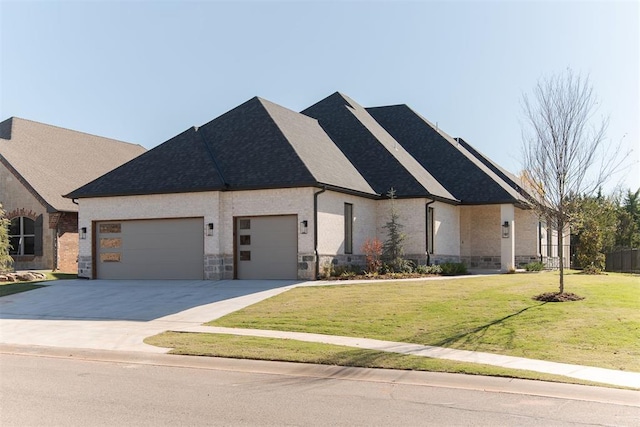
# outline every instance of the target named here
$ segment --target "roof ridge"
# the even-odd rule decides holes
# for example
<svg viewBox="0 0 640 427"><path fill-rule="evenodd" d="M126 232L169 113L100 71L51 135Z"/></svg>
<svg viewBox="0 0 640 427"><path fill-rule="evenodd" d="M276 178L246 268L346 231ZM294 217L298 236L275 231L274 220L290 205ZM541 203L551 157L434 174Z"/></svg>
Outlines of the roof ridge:
<svg viewBox="0 0 640 427"><path fill-rule="evenodd" d="M46 127L58 129L64 131L90 136L98 138L105 139L120 143L125 144L144 147L140 144L124 141L117 139L109 137L99 135L87 132L70 129L64 127L36 121L15 116L10 116L7 120L11 119L13 120L17 119L19 121L27 122Z"/></svg>

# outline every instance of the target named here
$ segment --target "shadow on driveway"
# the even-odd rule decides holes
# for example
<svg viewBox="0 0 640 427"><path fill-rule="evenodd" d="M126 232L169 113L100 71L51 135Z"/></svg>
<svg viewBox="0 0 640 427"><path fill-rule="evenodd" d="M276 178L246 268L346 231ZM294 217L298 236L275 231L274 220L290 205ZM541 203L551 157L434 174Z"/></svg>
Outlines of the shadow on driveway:
<svg viewBox="0 0 640 427"><path fill-rule="evenodd" d="M288 287L303 282L290 280L235 280L213 281L184 281L168 280L164 281L146 280L78 280L48 282L46 287L0 298L0 319L76 320L117 320L146 322L205 305Z"/></svg>

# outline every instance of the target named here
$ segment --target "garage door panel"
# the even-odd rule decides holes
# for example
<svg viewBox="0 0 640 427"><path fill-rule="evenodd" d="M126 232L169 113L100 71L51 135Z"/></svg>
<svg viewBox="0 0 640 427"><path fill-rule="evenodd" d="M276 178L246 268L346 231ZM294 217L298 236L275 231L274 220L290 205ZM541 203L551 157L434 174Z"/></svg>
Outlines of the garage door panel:
<svg viewBox="0 0 640 427"><path fill-rule="evenodd" d="M242 218L238 218L238 238L237 242L238 278L243 279L297 279L297 216L293 215L286 216L273 216ZM250 220L250 228L244 230L240 225L240 221ZM250 236L243 240L241 236Z"/></svg>
<svg viewBox="0 0 640 427"><path fill-rule="evenodd" d="M204 235L203 218L190 218L187 219L139 220L116 222L110 220L109 224L121 224L121 233L99 233L108 227L98 227L97 268L97 277L106 279L203 279L203 269ZM108 243L114 246L118 242L103 242L105 238L121 240L120 247L105 248L103 243ZM103 259L109 260L115 258L119 261L104 262Z"/></svg>

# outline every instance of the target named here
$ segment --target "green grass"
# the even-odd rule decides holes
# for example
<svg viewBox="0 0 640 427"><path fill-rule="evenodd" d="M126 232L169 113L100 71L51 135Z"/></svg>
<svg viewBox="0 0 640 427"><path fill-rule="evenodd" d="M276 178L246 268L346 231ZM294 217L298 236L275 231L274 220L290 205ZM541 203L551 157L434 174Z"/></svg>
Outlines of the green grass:
<svg viewBox="0 0 640 427"><path fill-rule="evenodd" d="M631 371L640 371L640 277L622 274L591 276L568 272L565 278L565 290L586 297L581 301L558 303L542 303L531 299L536 294L557 290L557 273L503 275L440 281L352 284L298 288L231 314L208 324L218 326L293 331L368 338L446 347Z"/></svg>
<svg viewBox="0 0 640 427"><path fill-rule="evenodd" d="M53 272L46 272L47 279L25 282L0 282L0 297L1 297L45 287L47 285L39 284L54 280L68 280L77 278L76 274Z"/></svg>
<svg viewBox="0 0 640 427"><path fill-rule="evenodd" d="M483 365L369 350L357 349L334 345L269 338L250 337L203 333L167 332L144 339L145 343L161 347L172 348L170 354L205 356L308 363L343 366L455 373L481 375L592 385L596 383L555 375Z"/></svg>

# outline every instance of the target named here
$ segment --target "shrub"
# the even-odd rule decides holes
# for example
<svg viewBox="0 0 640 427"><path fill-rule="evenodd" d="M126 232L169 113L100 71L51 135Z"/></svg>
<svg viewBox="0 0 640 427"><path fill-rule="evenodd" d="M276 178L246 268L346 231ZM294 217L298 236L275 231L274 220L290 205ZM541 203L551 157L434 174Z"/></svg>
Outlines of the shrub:
<svg viewBox="0 0 640 427"><path fill-rule="evenodd" d="M440 265L442 273L440 274L450 276L467 274L467 268L465 264L461 263L444 263Z"/></svg>
<svg viewBox="0 0 640 427"><path fill-rule="evenodd" d="M583 274L596 275L602 274L602 269L596 265L592 263L592 264L587 266L583 268L582 272Z"/></svg>
<svg viewBox="0 0 640 427"><path fill-rule="evenodd" d="M322 277L326 279L330 278L333 274L334 273L333 268L333 266L331 262L327 262L323 264L322 269Z"/></svg>
<svg viewBox="0 0 640 427"><path fill-rule="evenodd" d="M534 272L535 271L542 271L544 268L544 264L541 262L533 262L525 265L525 270L528 271Z"/></svg>
<svg viewBox="0 0 640 427"><path fill-rule="evenodd" d="M417 265L415 269L415 272L419 274L442 274L442 269L440 265L433 265L429 266L425 265Z"/></svg>
<svg viewBox="0 0 640 427"><path fill-rule="evenodd" d="M2 207L2 205L0 202L0 272L7 272L12 270L13 260L9 254L10 246L9 233L9 229L10 221L6 217L5 212Z"/></svg>
<svg viewBox="0 0 640 427"><path fill-rule="evenodd" d="M383 252L383 246L381 242L376 238L372 239L367 239L364 243L362 247L362 251L365 255L366 263L366 273L377 273L382 265L381 257Z"/></svg>
<svg viewBox="0 0 640 427"><path fill-rule="evenodd" d="M332 276L337 277L352 277L360 273L361 271L360 267L353 265L337 265L333 267Z"/></svg>

